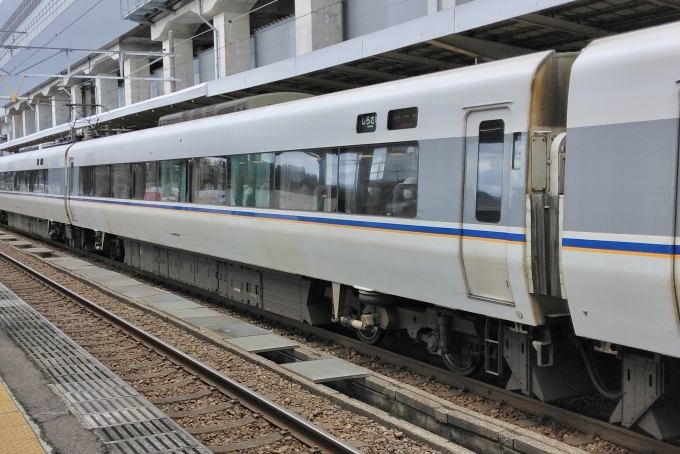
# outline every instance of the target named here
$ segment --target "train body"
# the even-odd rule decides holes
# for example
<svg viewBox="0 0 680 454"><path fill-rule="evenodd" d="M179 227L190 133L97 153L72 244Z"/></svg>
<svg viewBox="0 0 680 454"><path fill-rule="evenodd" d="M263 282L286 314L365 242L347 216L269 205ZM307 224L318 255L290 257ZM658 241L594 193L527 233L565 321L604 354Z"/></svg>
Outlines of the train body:
<svg viewBox="0 0 680 454"><path fill-rule="evenodd" d="M404 330L457 373L470 374L482 366L488 374L509 376L508 387L548 401L589 392L594 388L620 403L611 419L628 427L636 424L659 438L676 434L664 421L678 408L680 341L678 245L678 147L680 55L680 23L595 41L579 54L559 54L549 51L333 94L0 157L0 208L5 223L87 249L97 249L148 271L190 283L238 301L311 324L341 323L354 329L365 342L375 342L388 330Z"/></svg>

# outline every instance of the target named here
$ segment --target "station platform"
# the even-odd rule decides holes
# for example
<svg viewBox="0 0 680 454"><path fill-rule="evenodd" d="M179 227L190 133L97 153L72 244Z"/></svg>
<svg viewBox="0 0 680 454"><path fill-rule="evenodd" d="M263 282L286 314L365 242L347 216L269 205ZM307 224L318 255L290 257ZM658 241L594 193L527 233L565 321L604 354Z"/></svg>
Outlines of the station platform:
<svg viewBox="0 0 680 454"><path fill-rule="evenodd" d="M155 453L210 454L208 450L160 410L6 287L0 283L0 375L3 380L0 390L0 454L25 454L58 452L78 454L121 453Z"/></svg>
<svg viewBox="0 0 680 454"><path fill-rule="evenodd" d="M10 395L4 380L0 380L0 447L0 451L7 454L45 454L46 452L39 437L38 430L33 428L27 420L14 397Z"/></svg>

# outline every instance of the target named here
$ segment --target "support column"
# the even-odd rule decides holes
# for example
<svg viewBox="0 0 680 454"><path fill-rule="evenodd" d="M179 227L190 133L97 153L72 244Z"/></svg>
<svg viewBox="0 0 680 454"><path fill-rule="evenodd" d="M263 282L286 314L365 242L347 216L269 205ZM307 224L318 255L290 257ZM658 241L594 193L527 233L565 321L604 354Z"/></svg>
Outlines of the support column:
<svg viewBox="0 0 680 454"><path fill-rule="evenodd" d="M296 55L302 55L343 41L343 15L342 2L335 0L295 0L296 28Z"/></svg>
<svg viewBox="0 0 680 454"><path fill-rule="evenodd" d="M22 113L17 113L19 114L12 115L12 140L20 138L24 136L23 119Z"/></svg>
<svg viewBox="0 0 680 454"><path fill-rule="evenodd" d="M142 101L146 100L150 98L150 82L147 80L135 80L125 79L125 96L126 106ZM138 56L127 56L124 61L124 76L148 78L150 76L150 72L148 59Z"/></svg>
<svg viewBox="0 0 680 454"><path fill-rule="evenodd" d="M96 111L97 114L101 114L119 107L118 90L118 80L114 79L106 79L95 75L95 103L98 105Z"/></svg>
<svg viewBox="0 0 680 454"><path fill-rule="evenodd" d="M188 38L192 35L173 31L174 53L178 55L172 58L168 57L163 57L163 70L164 78L169 78L174 77L182 80L173 83L167 80L163 84L163 94L167 94L193 86L194 82L194 73L193 62L194 58L193 51L193 40ZM171 52L170 38L166 38L163 42L163 49L167 52Z"/></svg>
<svg viewBox="0 0 680 454"><path fill-rule="evenodd" d="M34 100L35 104L37 123L36 127L37 131L41 131L53 127L53 123L52 108L51 100L47 99L40 98Z"/></svg>
<svg viewBox="0 0 680 454"><path fill-rule="evenodd" d="M54 95L51 100L52 120L53 126L57 126L69 122L70 114L70 108L66 105L72 102L66 93L61 92Z"/></svg>
<svg viewBox="0 0 680 454"><path fill-rule="evenodd" d="M22 111L23 123L23 136L27 136L36 133L36 115L34 111L30 107L27 109Z"/></svg>
<svg viewBox="0 0 680 454"><path fill-rule="evenodd" d="M213 17L213 25L218 31L218 37L219 43L215 46L219 49L220 76L224 77L229 75L239 73L251 69L250 28L249 16L242 13L221 12ZM233 19L236 19L231 23L228 21Z"/></svg>
<svg viewBox="0 0 680 454"><path fill-rule="evenodd" d="M81 85L76 85L70 88L72 104L75 104L71 108L72 113L73 111L72 120L73 120L85 117L83 106L84 100Z"/></svg>

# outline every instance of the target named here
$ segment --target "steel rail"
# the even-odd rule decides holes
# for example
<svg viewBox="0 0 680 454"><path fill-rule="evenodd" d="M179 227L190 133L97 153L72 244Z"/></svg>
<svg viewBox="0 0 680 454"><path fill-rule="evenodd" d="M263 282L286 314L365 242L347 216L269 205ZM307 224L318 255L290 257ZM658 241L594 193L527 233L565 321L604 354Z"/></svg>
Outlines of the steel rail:
<svg viewBox="0 0 680 454"><path fill-rule="evenodd" d="M224 375L211 367L204 364L176 348L80 295L4 253L0 251L0 258L16 266L57 291L74 300L78 303L151 348L168 357L172 361L204 379L207 383L213 385L251 410L258 413L277 427L290 431L291 435L307 445L327 453L354 454L362 454L357 449L246 387L240 383Z"/></svg>

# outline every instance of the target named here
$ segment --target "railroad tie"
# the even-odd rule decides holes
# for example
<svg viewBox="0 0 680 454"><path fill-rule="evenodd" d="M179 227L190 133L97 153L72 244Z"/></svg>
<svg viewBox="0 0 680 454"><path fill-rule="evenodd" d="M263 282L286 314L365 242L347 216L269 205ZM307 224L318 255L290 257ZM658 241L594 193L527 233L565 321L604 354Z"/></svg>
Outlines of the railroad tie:
<svg viewBox="0 0 680 454"><path fill-rule="evenodd" d="M242 450L258 448L273 443L282 439L284 436L277 432L275 433L271 433L257 438L229 444L224 446L207 446L211 451L216 454L229 453Z"/></svg>
<svg viewBox="0 0 680 454"><path fill-rule="evenodd" d="M232 430L252 423L257 420L251 416L246 416L246 417L239 419L225 422L225 423L200 427L194 427L185 429L189 434L193 435L206 434L213 433L225 430Z"/></svg>
<svg viewBox="0 0 680 454"><path fill-rule="evenodd" d="M169 412L165 412L167 416L174 419L195 416L227 410L233 408L233 404L228 402L223 403L198 409L189 410L183 411Z"/></svg>
<svg viewBox="0 0 680 454"><path fill-rule="evenodd" d="M142 393L171 388L177 387L181 387L194 383L194 377L189 377L182 380L153 386L139 388L135 388L137 392Z"/></svg>
<svg viewBox="0 0 680 454"><path fill-rule="evenodd" d="M123 338L119 337L120 338L115 338L99 341L87 342L81 343L79 344L83 347L91 347L119 343L128 340L128 338L127 337Z"/></svg>
<svg viewBox="0 0 680 454"><path fill-rule="evenodd" d="M129 355L122 355L113 357L109 357L101 359L101 361L106 362L120 361L129 360L149 355L151 352L151 350L145 350L147 351L143 351Z"/></svg>
<svg viewBox="0 0 680 454"><path fill-rule="evenodd" d="M146 379L155 378L166 376L177 372L177 369L172 368L168 368L161 371L147 374L123 376L123 378L128 381L133 381Z"/></svg>
<svg viewBox="0 0 680 454"><path fill-rule="evenodd" d="M102 331L103 327L99 326L92 327L89 325L74 325L67 328L61 330L68 334L74 334L92 332L97 332ZM91 327L86 327L84 326L89 326ZM62 320L56 321L58 322Z"/></svg>
<svg viewBox="0 0 680 454"><path fill-rule="evenodd" d="M205 389L194 393L175 396L166 397L162 398L150 398L149 401L154 404L168 404L193 400L197 400L211 395L212 391L208 389Z"/></svg>
<svg viewBox="0 0 680 454"><path fill-rule="evenodd" d="M121 371L141 369L154 366L166 362L162 359L157 359L159 360L154 360L140 363L125 365L110 367L108 368L112 371Z"/></svg>

